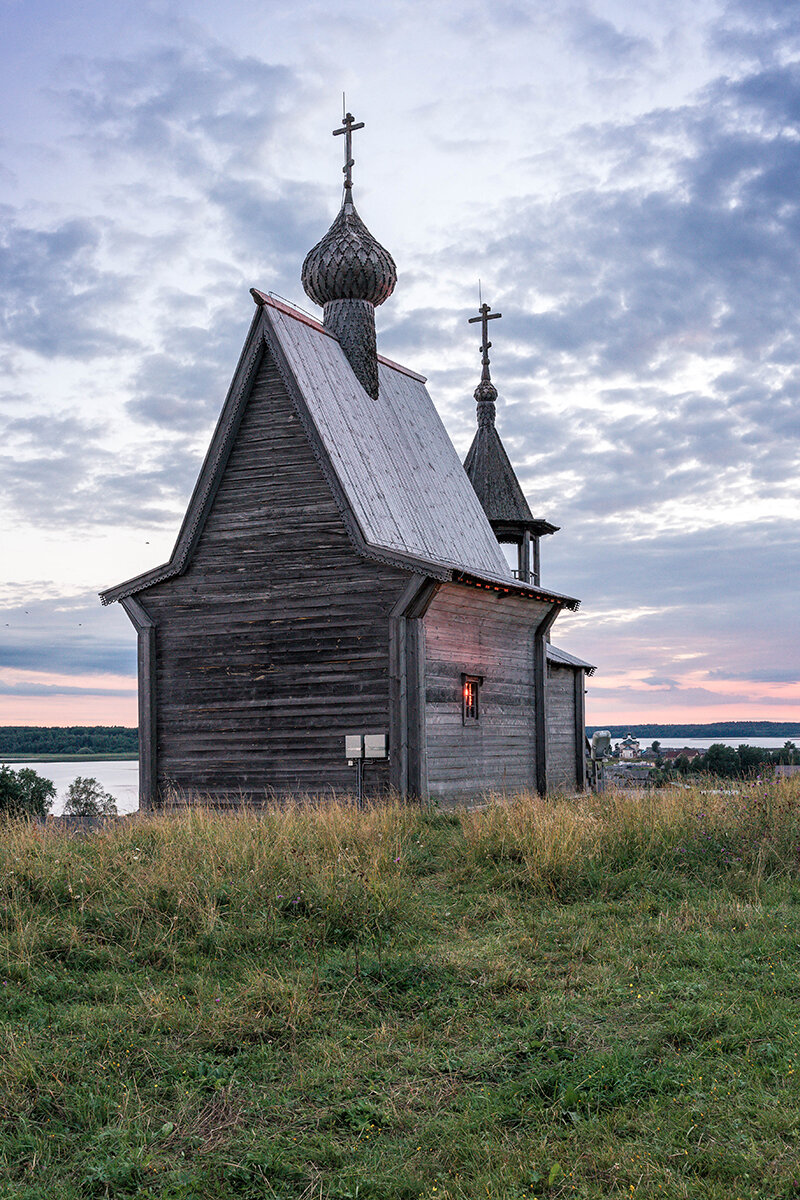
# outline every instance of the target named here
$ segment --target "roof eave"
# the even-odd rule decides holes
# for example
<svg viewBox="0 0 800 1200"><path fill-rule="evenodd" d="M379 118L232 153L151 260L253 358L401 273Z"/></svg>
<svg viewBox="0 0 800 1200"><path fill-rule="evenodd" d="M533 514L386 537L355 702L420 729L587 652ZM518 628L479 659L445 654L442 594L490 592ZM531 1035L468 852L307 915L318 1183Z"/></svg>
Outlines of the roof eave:
<svg viewBox="0 0 800 1200"><path fill-rule="evenodd" d="M99 593L101 604L105 606L133 595L167 578L180 573L180 568L170 561L121 583Z"/></svg>
<svg viewBox="0 0 800 1200"><path fill-rule="evenodd" d="M596 666L571 654L556 647L549 643L547 649L547 656L548 660L560 665L582 669L590 676L594 674Z"/></svg>
<svg viewBox="0 0 800 1200"><path fill-rule="evenodd" d="M559 531L560 527L542 518L533 518L529 520L517 520L488 518L499 541L505 536L518 536L526 531L535 536L551 535Z"/></svg>
<svg viewBox="0 0 800 1200"><path fill-rule="evenodd" d="M579 599L531 585L527 585L516 580L500 580L466 571L453 571L453 581L485 588L492 591L511 593L532 599L561 606L571 611L577 611L580 605Z"/></svg>

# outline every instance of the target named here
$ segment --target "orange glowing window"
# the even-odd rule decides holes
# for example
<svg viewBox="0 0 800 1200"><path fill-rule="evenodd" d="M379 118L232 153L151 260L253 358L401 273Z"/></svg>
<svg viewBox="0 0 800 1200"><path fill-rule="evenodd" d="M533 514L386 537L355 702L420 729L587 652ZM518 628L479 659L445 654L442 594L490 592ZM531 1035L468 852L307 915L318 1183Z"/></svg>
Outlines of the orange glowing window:
<svg viewBox="0 0 800 1200"><path fill-rule="evenodd" d="M462 715L464 724L477 723L480 718L480 689L482 682L482 678L478 676L462 675Z"/></svg>

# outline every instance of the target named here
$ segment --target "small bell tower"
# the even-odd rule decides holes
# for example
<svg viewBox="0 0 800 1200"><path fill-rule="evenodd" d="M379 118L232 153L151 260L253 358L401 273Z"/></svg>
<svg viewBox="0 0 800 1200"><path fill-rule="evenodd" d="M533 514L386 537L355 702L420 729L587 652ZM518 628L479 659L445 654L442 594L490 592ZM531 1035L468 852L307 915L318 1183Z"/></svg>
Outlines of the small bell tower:
<svg viewBox="0 0 800 1200"><path fill-rule="evenodd" d="M481 379L474 393L477 409L477 431L464 462L464 467L499 542L517 546L517 566L513 573L520 582L540 586L540 536L554 534L560 528L543 519L534 518L495 426L497 390L491 381L489 351L492 344L488 337L488 321L502 317L485 302L480 304L478 316L469 318L469 323L481 322L482 336L481 350L482 362Z"/></svg>

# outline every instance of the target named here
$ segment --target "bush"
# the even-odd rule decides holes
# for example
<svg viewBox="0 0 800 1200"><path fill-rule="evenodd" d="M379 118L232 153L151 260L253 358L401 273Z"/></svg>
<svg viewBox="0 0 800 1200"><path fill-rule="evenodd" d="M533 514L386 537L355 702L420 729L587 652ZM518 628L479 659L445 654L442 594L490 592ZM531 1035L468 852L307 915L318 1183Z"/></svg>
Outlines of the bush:
<svg viewBox="0 0 800 1200"><path fill-rule="evenodd" d="M44 819L57 792L53 782L38 774L31 768L21 768L17 772L2 764L0 768L0 814L16 817L26 816Z"/></svg>
<svg viewBox="0 0 800 1200"><path fill-rule="evenodd" d="M76 777L67 789L67 797L64 809L65 815L87 818L103 818L118 815L114 796L104 790L97 779L93 778Z"/></svg>

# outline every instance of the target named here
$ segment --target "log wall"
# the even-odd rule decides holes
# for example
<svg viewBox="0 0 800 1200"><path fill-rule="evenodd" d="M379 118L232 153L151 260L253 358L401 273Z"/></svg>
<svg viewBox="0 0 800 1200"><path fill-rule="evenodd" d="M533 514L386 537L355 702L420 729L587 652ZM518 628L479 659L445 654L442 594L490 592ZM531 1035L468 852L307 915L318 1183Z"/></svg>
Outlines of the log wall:
<svg viewBox="0 0 800 1200"><path fill-rule="evenodd" d="M547 699L548 791L575 791L578 786L576 762L575 670L548 662L547 677Z"/></svg>
<svg viewBox="0 0 800 1200"><path fill-rule="evenodd" d="M534 630L550 607L533 600L447 583L437 592L422 622L425 645L425 726L428 792L434 798L476 798L488 790L509 793L536 787L536 739L534 693ZM484 677L480 692L480 720L476 723L464 723L462 715L462 674Z"/></svg>
<svg viewBox="0 0 800 1200"><path fill-rule="evenodd" d="M172 789L226 803L300 792L352 791L356 775L343 758L344 735L351 732L389 733L388 637L389 613L410 577L405 571L365 559L352 549L339 511L273 361L265 353L212 508L187 571L139 593L137 598L155 623L157 787L161 800ZM388 785L388 764L383 760L365 765L366 790L379 791Z"/></svg>

